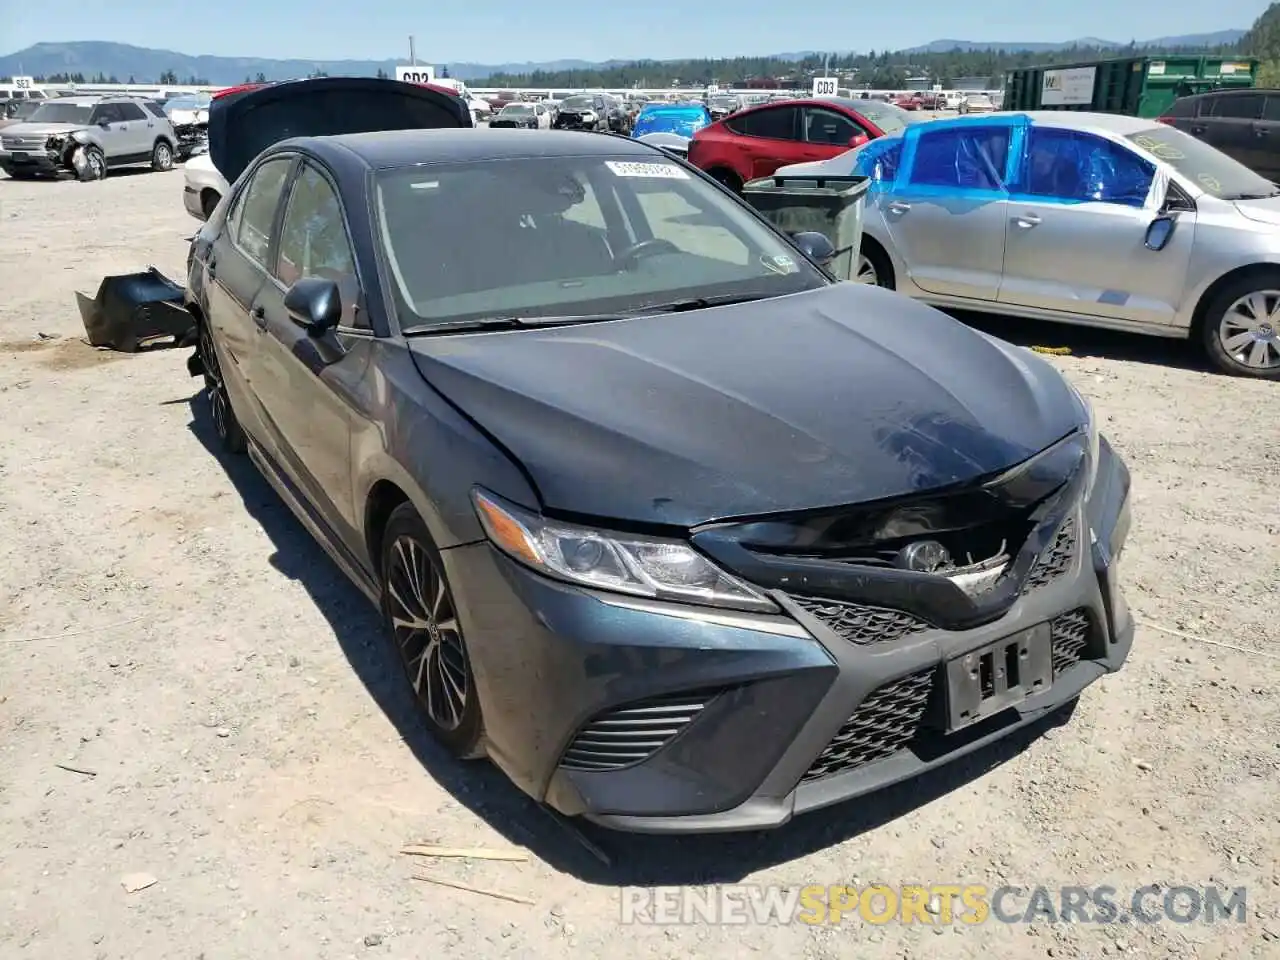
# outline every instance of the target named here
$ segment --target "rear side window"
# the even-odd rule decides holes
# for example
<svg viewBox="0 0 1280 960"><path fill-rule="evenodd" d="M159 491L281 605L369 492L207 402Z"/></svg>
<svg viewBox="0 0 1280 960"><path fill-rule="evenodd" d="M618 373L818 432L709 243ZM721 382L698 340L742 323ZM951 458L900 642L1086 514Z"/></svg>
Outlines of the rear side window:
<svg viewBox="0 0 1280 960"><path fill-rule="evenodd" d="M891 183L896 179L903 147L902 139L880 138L858 149L853 174L871 177L873 181Z"/></svg>
<svg viewBox="0 0 1280 960"><path fill-rule="evenodd" d="M946 187L958 189L999 190L1004 189L1003 178L1008 152L1009 127L968 127L963 129L947 129L922 133L918 139L910 182L916 185Z"/></svg>
<svg viewBox="0 0 1280 960"><path fill-rule="evenodd" d="M1217 97L1212 100L1210 115L1215 118L1232 119L1258 119L1261 114L1265 97L1255 94L1238 95Z"/></svg>
<svg viewBox="0 0 1280 960"><path fill-rule="evenodd" d="M1145 204L1154 176L1155 166L1126 147L1103 138L1072 130L1036 127L1030 131L1026 165L1019 193L1074 202L1094 201L1140 207Z"/></svg>
<svg viewBox="0 0 1280 960"><path fill-rule="evenodd" d="M236 230L236 242L246 255L263 267L267 268L272 229L277 208L292 161L292 157L279 157L267 161L258 168L245 188L238 206Z"/></svg>
<svg viewBox="0 0 1280 960"><path fill-rule="evenodd" d="M1280 95L1268 95L1266 101L1263 119L1269 121L1280 121Z"/></svg>
<svg viewBox="0 0 1280 960"><path fill-rule="evenodd" d="M1181 118L1188 118L1196 116L1198 107L1202 100L1196 97L1183 97L1174 101L1166 115Z"/></svg>
<svg viewBox="0 0 1280 960"><path fill-rule="evenodd" d="M796 107L785 106L751 111L732 118L725 124L734 132L746 136L785 140L797 140L797 122L799 111Z"/></svg>

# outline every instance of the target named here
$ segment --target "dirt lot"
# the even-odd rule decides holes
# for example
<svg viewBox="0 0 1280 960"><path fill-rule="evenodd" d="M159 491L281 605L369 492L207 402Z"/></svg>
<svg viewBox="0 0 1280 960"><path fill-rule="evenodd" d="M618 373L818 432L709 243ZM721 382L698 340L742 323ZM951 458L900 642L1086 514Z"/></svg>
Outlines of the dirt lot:
<svg viewBox="0 0 1280 960"><path fill-rule="evenodd" d="M1123 563L1131 601L1142 622L1128 668L1087 690L1073 716L906 788L805 818L773 834L678 841L587 832L610 856L610 867L486 766L450 763L419 732L382 654L376 617L245 462L220 462L183 351L121 357L86 347L72 291L94 292L101 276L155 264L179 277L194 224L181 209L181 173L120 175L98 184L0 182L0 715L0 957L139 960L467 956L1096 958L1100 956L1242 958L1280 957L1280 637L1275 596L1280 581L1278 385L1226 379L1198 370L1179 346L1023 324L995 327L1028 343L1069 344L1074 353L1055 360L1093 400L1135 477L1135 528ZM619 885L741 882L768 884L947 883L1144 886L1246 885L1250 918L1245 925L915 925L619 927ZM411 861L397 852L406 841L525 849L527 862ZM529 906L412 880L415 869L534 900ZM121 878L146 873L156 883L129 894Z"/></svg>

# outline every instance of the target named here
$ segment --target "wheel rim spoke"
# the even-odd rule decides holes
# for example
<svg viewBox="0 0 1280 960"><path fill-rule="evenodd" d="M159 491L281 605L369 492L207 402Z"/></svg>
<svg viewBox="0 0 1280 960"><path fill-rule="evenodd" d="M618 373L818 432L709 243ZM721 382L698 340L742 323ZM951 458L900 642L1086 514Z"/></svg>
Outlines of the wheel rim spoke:
<svg viewBox="0 0 1280 960"><path fill-rule="evenodd" d="M1223 351L1237 363L1251 370L1270 370L1280 367L1280 290L1256 290L1239 298L1225 312L1218 326L1218 338Z"/></svg>
<svg viewBox="0 0 1280 960"><path fill-rule="evenodd" d="M444 580L427 550L410 537L400 537L392 546L386 581L388 614L395 639L416 696L432 721L444 730L456 730L465 716L469 691L469 672L460 627L450 601Z"/></svg>

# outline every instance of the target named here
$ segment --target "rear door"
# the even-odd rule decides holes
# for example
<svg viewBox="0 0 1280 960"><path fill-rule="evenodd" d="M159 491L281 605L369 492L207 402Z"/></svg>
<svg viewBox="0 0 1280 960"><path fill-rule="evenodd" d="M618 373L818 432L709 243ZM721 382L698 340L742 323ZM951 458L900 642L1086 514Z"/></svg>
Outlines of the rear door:
<svg viewBox="0 0 1280 960"><path fill-rule="evenodd" d="M213 164L228 182L235 182L256 156L273 144L292 137L323 136L387 130L472 127L471 114L465 102L458 97L417 84L377 78L325 77L276 83L233 91L213 99L209 112L209 150Z"/></svg>
<svg viewBox="0 0 1280 960"><path fill-rule="evenodd" d="M1254 171L1274 182L1280 180L1280 94L1270 92L1267 96L1262 119L1255 124L1255 135L1258 146L1258 166Z"/></svg>
<svg viewBox="0 0 1280 960"><path fill-rule="evenodd" d="M125 141L128 145L128 153L138 159L150 156L154 141L154 118L145 112L139 104L130 102L119 102L117 106L124 120L122 127L126 134Z"/></svg>
<svg viewBox="0 0 1280 960"><path fill-rule="evenodd" d="M801 110L793 104L767 107L733 115L724 121L725 126L735 134L733 149L738 155L735 164L741 174L748 180L771 175L779 166L803 161L805 150L800 131Z"/></svg>
<svg viewBox="0 0 1280 960"><path fill-rule="evenodd" d="M1257 123L1262 117L1266 97L1262 93L1248 92L1229 92L1207 98L1208 102L1202 105L1201 114L1191 133L1254 170L1264 150L1255 131Z"/></svg>
<svg viewBox="0 0 1280 960"><path fill-rule="evenodd" d="M215 241L207 261L206 316L219 352L219 365L240 421L255 441L270 448L268 433L264 428L261 402L257 394L259 372L256 353L261 348L258 325L251 315L267 277L272 258L272 238L287 179L296 159L291 153L271 157L256 167L234 197L221 234Z"/></svg>
<svg viewBox="0 0 1280 960"><path fill-rule="evenodd" d="M354 251L335 180L309 158L297 170L279 223L273 271L255 299L257 336L253 365L255 390L281 466L321 513L325 523L352 547L359 545L350 539L358 527L352 490L350 444L360 383L370 357L368 342L373 334L360 307L362 293ZM306 276L334 280L340 293L343 314L338 329L315 338L290 318L283 303L289 287Z"/></svg>

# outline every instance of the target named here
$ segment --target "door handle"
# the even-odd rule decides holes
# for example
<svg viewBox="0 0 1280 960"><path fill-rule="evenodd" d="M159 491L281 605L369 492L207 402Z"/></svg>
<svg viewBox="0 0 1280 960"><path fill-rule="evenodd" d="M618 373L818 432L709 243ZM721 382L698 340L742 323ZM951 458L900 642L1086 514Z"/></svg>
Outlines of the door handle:
<svg viewBox="0 0 1280 960"><path fill-rule="evenodd" d="M1255 126L1254 131L1256 137L1263 138L1269 136L1269 130L1262 126Z"/></svg>
<svg viewBox="0 0 1280 960"><path fill-rule="evenodd" d="M1032 214L1017 215L1014 218L1015 223L1022 229L1029 229L1041 223L1042 219L1038 215Z"/></svg>
<svg viewBox="0 0 1280 960"><path fill-rule="evenodd" d="M911 209L911 204L903 201L892 201L889 205L890 211L894 213L905 213Z"/></svg>
<svg viewBox="0 0 1280 960"><path fill-rule="evenodd" d="M256 305L250 310L250 315L254 322L260 330L266 330L266 321L265 308L260 305Z"/></svg>
<svg viewBox="0 0 1280 960"><path fill-rule="evenodd" d="M1198 125L1193 125L1190 129L1191 133L1196 136L1202 136L1206 131L1206 127Z"/></svg>

